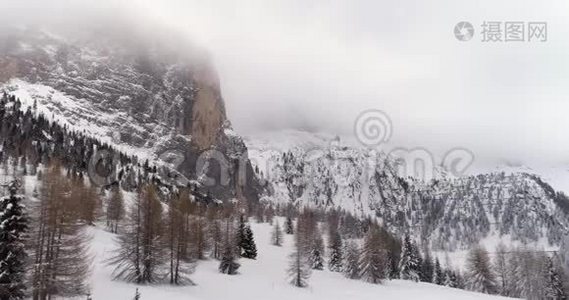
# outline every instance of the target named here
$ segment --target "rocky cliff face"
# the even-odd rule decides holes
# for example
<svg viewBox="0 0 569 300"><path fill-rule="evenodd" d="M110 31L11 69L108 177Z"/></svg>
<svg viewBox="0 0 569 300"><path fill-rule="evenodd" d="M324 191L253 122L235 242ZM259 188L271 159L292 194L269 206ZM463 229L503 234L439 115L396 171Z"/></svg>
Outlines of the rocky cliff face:
<svg viewBox="0 0 569 300"><path fill-rule="evenodd" d="M203 180L202 187L221 200L239 197L256 200L257 191L255 177L249 176L238 185L238 167L252 173L247 156L247 150L240 137L232 133L231 126L227 118L217 76L206 55L192 46L179 41L173 42L145 36L112 35L112 33L95 31L72 38L58 36L41 31L19 30L3 30L0 35L0 79L4 88L26 101L34 101L47 115L75 129L100 138L144 159L164 159L189 179Z"/></svg>
<svg viewBox="0 0 569 300"><path fill-rule="evenodd" d="M325 207L342 209L361 216L378 217L388 230L398 234L410 233L436 250L451 250L463 249L486 239L502 239L524 243L536 243L544 247L559 245L569 226L567 197L557 193L537 175L526 173L505 173L501 172L454 178L442 176L431 181L425 182L409 177L402 177L398 161L381 153L355 147L343 146L317 136L296 133L287 138L283 137L279 139L293 141L290 145L276 147L252 138L247 143L256 169L265 182L265 191L261 200L276 203L294 203L300 207L307 206Z"/></svg>

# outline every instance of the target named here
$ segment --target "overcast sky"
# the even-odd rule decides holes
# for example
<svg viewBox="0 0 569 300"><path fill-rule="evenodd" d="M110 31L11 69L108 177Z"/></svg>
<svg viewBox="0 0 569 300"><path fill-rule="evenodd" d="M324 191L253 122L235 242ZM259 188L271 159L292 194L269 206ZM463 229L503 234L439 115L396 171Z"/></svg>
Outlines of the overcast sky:
<svg viewBox="0 0 569 300"><path fill-rule="evenodd" d="M564 0L542 2L532 1L452 1L275 0L233 1L178 0L166 1L142 0L126 6L142 20L156 21L181 30L191 39L210 51L219 73L229 117L238 132L247 135L263 130L278 130L289 128L328 132L348 135L352 133L355 117L365 109L379 109L385 111L393 121L392 144L407 147L425 147L437 152L457 146L469 148L479 157L522 161L533 160L569 162L569 20L569 2ZM548 42L513 42L487 43L481 41L481 24L485 21L547 22ZM467 42L456 41L452 30L458 21L470 21L475 27L475 37ZM117 7L125 8L125 4L113 4Z"/></svg>

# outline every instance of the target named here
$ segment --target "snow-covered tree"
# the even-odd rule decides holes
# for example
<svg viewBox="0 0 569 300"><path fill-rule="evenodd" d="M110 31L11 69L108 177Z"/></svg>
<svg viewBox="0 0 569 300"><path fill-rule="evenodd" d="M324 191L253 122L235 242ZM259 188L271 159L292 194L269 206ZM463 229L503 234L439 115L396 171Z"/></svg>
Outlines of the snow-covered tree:
<svg viewBox="0 0 569 300"><path fill-rule="evenodd" d="M8 188L9 195L0 199L0 299L24 299L26 287L24 283L25 269L24 265L27 255L24 248L24 235L28 227L28 221L25 212L25 208L22 202L24 197L18 194L19 182L15 180L9 183Z"/></svg>
<svg viewBox="0 0 569 300"><path fill-rule="evenodd" d="M256 244L255 243L253 233L250 227L247 223L244 215L240 215L236 238L238 247L240 252L240 256L245 258L254 259L256 258L257 254Z"/></svg>
<svg viewBox="0 0 569 300"><path fill-rule="evenodd" d="M360 261L361 278L370 283L378 284L382 282L382 280L386 278L387 264L387 255L378 232L378 228L374 225L371 225L365 238Z"/></svg>
<svg viewBox="0 0 569 300"><path fill-rule="evenodd" d="M438 258L436 258L435 261L432 278L432 283L439 285L443 285L444 283L444 274L442 269Z"/></svg>
<svg viewBox="0 0 569 300"><path fill-rule="evenodd" d="M552 258L548 257L547 256L544 273L545 277L544 298L549 299L563 300L568 299L564 289L563 284L558 272L554 266Z"/></svg>
<svg viewBox="0 0 569 300"><path fill-rule="evenodd" d="M496 293L496 278L491 266L491 262L487 251L482 246L478 246L471 249L468 255L467 262L467 288L470 290L490 294Z"/></svg>
<svg viewBox="0 0 569 300"><path fill-rule="evenodd" d="M243 252L242 253L242 257L250 259L256 259L257 255L257 250L252 229L248 224L245 228L245 230L244 234L245 238L242 243L241 246Z"/></svg>
<svg viewBox="0 0 569 300"><path fill-rule="evenodd" d="M345 244L345 248L344 252L345 254L343 262L343 272L346 277L352 279L359 279L361 274L359 261L361 253L359 248L357 244L353 241L349 241Z"/></svg>
<svg viewBox="0 0 569 300"><path fill-rule="evenodd" d="M400 276L401 279L407 280L420 281L420 269L421 265L420 263L420 259L417 248L413 244L410 239L409 235L406 235L403 241L401 255L401 259L399 264Z"/></svg>
<svg viewBox="0 0 569 300"><path fill-rule="evenodd" d="M317 232L312 240L312 246L310 252L310 257L309 257L311 268L317 270L323 270L324 268L324 246L322 238L322 236Z"/></svg>
<svg viewBox="0 0 569 300"><path fill-rule="evenodd" d="M337 230L331 230L329 237L329 254L328 267L330 271L337 272L342 272L343 251L342 238Z"/></svg>

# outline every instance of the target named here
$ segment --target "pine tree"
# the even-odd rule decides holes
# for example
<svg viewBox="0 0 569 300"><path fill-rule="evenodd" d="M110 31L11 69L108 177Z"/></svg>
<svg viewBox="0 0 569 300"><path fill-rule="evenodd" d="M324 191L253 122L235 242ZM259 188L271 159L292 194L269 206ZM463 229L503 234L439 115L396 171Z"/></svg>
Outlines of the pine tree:
<svg viewBox="0 0 569 300"><path fill-rule="evenodd" d="M238 249L238 254L243 257L244 247L247 247L246 242L247 244L245 231L246 229L246 219L245 221L246 216L244 214L240 214L239 216L237 228L235 235L236 242Z"/></svg>
<svg viewBox="0 0 569 300"><path fill-rule="evenodd" d="M222 254L220 263L219 267L219 271L224 274L232 275L236 275L240 265L237 261L237 258L235 252L237 250L234 243L235 239L233 225L231 220L227 218L224 238L222 246Z"/></svg>
<svg viewBox="0 0 569 300"><path fill-rule="evenodd" d="M294 227L293 222L291 217L287 217L285 223L285 233L290 235L294 234Z"/></svg>
<svg viewBox="0 0 569 300"><path fill-rule="evenodd" d="M25 212L25 208L22 202L24 197L18 194L19 185L19 181L12 181L8 187L9 195L0 199L0 300L24 299L26 287L24 283L25 269L24 265L27 255L24 248L24 235L28 227L28 221Z"/></svg>
<svg viewBox="0 0 569 300"><path fill-rule="evenodd" d="M254 240L253 233L250 227L246 222L245 216L242 214L239 218L239 223L238 225L236 238L240 256L246 258L255 259L257 255L256 245Z"/></svg>
<svg viewBox="0 0 569 300"><path fill-rule="evenodd" d="M420 257L418 257L418 251L411 241L409 236L406 235L403 242L403 246L401 254L401 259L399 264L400 274L400 278L404 280L408 280L419 281L420 277L419 268L420 270Z"/></svg>
<svg viewBox="0 0 569 300"><path fill-rule="evenodd" d="M448 287L455 288L459 288L459 280L457 275L456 272L450 269L448 269L444 271L445 277L444 283L443 285Z"/></svg>
<svg viewBox="0 0 569 300"><path fill-rule="evenodd" d="M370 283L378 284L382 282L382 280L386 278L387 264L387 259L386 250L384 249L380 239L378 230L375 225L370 227L364 241L360 262L361 278Z"/></svg>
<svg viewBox="0 0 569 300"><path fill-rule="evenodd" d="M444 274L441 268L440 262L439 262L438 258L436 258L433 272L433 279L432 283L439 285L443 285L444 283Z"/></svg>
<svg viewBox="0 0 569 300"><path fill-rule="evenodd" d="M280 225L278 221L277 220L273 230L271 238L272 244L272 245L277 246L282 246L283 240L283 233L280 227Z"/></svg>
<svg viewBox="0 0 569 300"><path fill-rule="evenodd" d="M423 265L423 260L420 252L418 246L414 243L412 243L412 248L413 266L415 277L410 279L416 282L420 281L423 276L422 274L422 270L421 266Z"/></svg>
<svg viewBox="0 0 569 300"><path fill-rule="evenodd" d="M324 258L323 260L324 252L324 247L322 238L320 234L316 233L313 239L312 244L312 248L310 254L310 260L311 268L315 270L323 270L324 268Z"/></svg>
<svg viewBox="0 0 569 300"><path fill-rule="evenodd" d="M134 300L139 300L141 299L141 295L138 288L136 288Z"/></svg>
<svg viewBox="0 0 569 300"><path fill-rule="evenodd" d="M546 257L545 273L545 285L544 298L547 299L563 300L568 299L564 289L563 284L557 271L554 266L553 261L550 257Z"/></svg>
<svg viewBox="0 0 569 300"><path fill-rule="evenodd" d="M399 268L398 268L400 257L399 253L395 252L398 250L394 249L390 249L389 251L388 249L388 278L391 279L399 279Z"/></svg>
<svg viewBox="0 0 569 300"><path fill-rule="evenodd" d="M348 241L345 246L345 255L343 263L343 272L346 277L350 279L359 279L361 274L359 262L360 257L361 253L356 243L352 241Z"/></svg>
<svg viewBox="0 0 569 300"><path fill-rule="evenodd" d="M337 230L333 230L329 236L329 243L330 255L328 263L328 267L330 271L337 272L341 272L342 270L343 252L342 254L343 247L342 242L342 238Z"/></svg>
<svg viewBox="0 0 569 300"><path fill-rule="evenodd" d="M467 288L470 290L490 294L494 294L496 291L496 282L495 275L492 270L489 256L486 250L483 247L479 246L473 248L469 253L467 260L467 267L468 271L467 278Z"/></svg>
<svg viewBox="0 0 569 300"><path fill-rule="evenodd" d="M445 269L443 273L444 273L444 278L443 285L449 287L452 285L452 271L449 269Z"/></svg>
<svg viewBox="0 0 569 300"><path fill-rule="evenodd" d="M245 239L243 240L242 241L241 247L243 251L241 256L245 258L252 259L256 259L257 255L257 250L256 245L251 227L249 225L245 226L244 235Z"/></svg>

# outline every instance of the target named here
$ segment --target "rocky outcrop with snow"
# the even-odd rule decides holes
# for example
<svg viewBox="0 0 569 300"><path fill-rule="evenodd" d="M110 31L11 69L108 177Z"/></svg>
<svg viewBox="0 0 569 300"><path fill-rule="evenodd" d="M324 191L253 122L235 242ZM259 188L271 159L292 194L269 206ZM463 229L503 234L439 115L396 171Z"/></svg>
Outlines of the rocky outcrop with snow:
<svg viewBox="0 0 569 300"><path fill-rule="evenodd" d="M489 236L501 236L524 243L535 242L557 246L569 225L567 214L567 198L556 192L538 176L527 173L493 173L453 178L442 176L426 182L401 175L400 163L392 157L376 151L341 145L334 139L328 139L304 133L292 133L290 138L279 138L293 143L273 146L260 139L248 139L248 145L255 168L265 185L264 201L280 203L294 203L299 206L333 207L350 211L356 215L378 217L388 229L399 234L409 232L417 238L431 245L434 249L453 250L467 247Z"/></svg>
<svg viewBox="0 0 569 300"><path fill-rule="evenodd" d="M241 185L237 181L237 161L245 171L252 172L245 145L239 136L231 133L231 126L227 118L217 76L207 57L195 47L179 41L165 42L162 38L93 31L76 36L58 36L41 30L2 30L0 37L0 81L5 89L25 103L37 106L46 116L73 128L100 139L144 159L161 159L171 164L184 175L191 179L208 178L203 184L214 197L225 199L241 197L254 201L257 197L255 177L249 175Z"/></svg>

